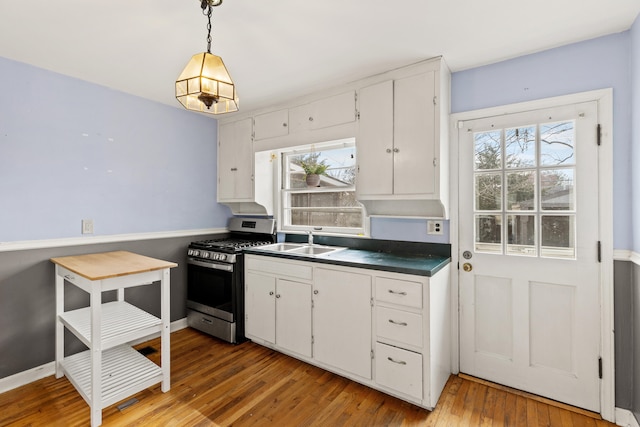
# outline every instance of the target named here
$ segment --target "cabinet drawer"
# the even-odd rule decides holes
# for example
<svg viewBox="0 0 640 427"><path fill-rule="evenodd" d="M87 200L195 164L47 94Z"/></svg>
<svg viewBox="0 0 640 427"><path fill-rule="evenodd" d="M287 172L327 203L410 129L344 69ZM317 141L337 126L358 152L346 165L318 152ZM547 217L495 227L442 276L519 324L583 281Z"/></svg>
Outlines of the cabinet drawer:
<svg viewBox="0 0 640 427"><path fill-rule="evenodd" d="M253 256L248 255L245 259L246 271L257 271L267 273L276 274L280 276L286 276L309 280L312 280L312 266L309 264L301 262L288 262L283 259L260 256Z"/></svg>
<svg viewBox="0 0 640 427"><path fill-rule="evenodd" d="M423 387L422 356L421 354L408 351L380 343L376 343L375 364L376 382L381 385L421 400L423 399Z"/></svg>
<svg viewBox="0 0 640 427"><path fill-rule="evenodd" d="M422 315L383 307L376 307L376 333L378 337L385 338L404 343L418 347L422 347Z"/></svg>
<svg viewBox="0 0 640 427"><path fill-rule="evenodd" d="M422 308L422 295L423 283L384 277L376 277L376 300L396 304L418 308Z"/></svg>

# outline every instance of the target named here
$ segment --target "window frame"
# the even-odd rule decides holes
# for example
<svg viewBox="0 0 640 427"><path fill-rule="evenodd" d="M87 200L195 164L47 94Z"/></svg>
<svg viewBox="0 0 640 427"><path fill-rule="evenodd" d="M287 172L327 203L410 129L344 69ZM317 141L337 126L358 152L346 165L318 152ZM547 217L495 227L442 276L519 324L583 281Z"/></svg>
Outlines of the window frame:
<svg viewBox="0 0 640 427"><path fill-rule="evenodd" d="M348 147L352 147L356 150L355 137L298 146L279 149L278 164L278 174L279 178L278 189L279 194L278 201L278 231L284 232L301 233L311 232L322 235L330 235L350 237L369 237L369 217L364 206L358 201L362 219L362 227L311 226L307 225L291 225L291 214L295 209L290 206L290 197L294 194L307 193L311 192L316 193L352 192L356 195L356 184L340 187L319 187L315 189L303 188L286 188L290 179L287 174L289 159L294 156ZM359 208L337 207L332 211L357 211ZM324 209L323 207L308 209L316 211ZM357 168L357 160L353 167ZM332 210L328 206L326 210ZM307 208L299 208L300 211Z"/></svg>

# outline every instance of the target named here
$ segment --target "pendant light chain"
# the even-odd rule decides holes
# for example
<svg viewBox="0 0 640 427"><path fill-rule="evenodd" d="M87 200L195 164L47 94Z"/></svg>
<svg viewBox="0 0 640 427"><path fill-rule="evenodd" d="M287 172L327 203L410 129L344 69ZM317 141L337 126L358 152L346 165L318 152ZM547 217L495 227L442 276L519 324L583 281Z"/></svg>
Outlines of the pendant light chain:
<svg viewBox="0 0 640 427"><path fill-rule="evenodd" d="M212 11L212 7L218 6L222 4L222 0L201 0L201 6L203 13L208 17L207 34L207 52L211 54L211 47L212 39L211 34L212 26L211 21Z"/></svg>

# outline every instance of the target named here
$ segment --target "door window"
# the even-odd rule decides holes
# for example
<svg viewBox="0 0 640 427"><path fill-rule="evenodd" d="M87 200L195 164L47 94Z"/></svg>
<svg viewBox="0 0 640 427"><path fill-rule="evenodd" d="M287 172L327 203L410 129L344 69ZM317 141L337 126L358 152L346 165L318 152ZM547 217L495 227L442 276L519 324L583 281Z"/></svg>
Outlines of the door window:
<svg viewBox="0 0 640 427"><path fill-rule="evenodd" d="M576 259L576 244L575 221L576 212L575 177L575 122L570 120L561 122L525 124L516 127L478 131L473 133L474 153L474 231L476 252L524 256Z"/></svg>

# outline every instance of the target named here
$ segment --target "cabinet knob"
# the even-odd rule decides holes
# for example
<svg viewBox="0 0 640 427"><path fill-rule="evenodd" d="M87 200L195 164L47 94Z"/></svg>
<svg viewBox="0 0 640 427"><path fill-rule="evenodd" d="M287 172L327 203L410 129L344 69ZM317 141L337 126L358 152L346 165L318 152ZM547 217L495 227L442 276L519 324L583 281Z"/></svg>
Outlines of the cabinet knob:
<svg viewBox="0 0 640 427"><path fill-rule="evenodd" d="M316 296L318 294L318 290L314 290L313 292Z"/></svg>
<svg viewBox="0 0 640 427"><path fill-rule="evenodd" d="M238 169L234 167L234 168L229 169L232 171L237 171Z"/></svg>
<svg viewBox="0 0 640 427"><path fill-rule="evenodd" d="M275 292L271 291L269 293L270 296L274 295L274 293Z"/></svg>
<svg viewBox="0 0 640 427"><path fill-rule="evenodd" d="M393 151L394 153L398 153L399 151L399 149L398 148L394 148Z"/></svg>
<svg viewBox="0 0 640 427"><path fill-rule="evenodd" d="M288 126L286 122L285 121L282 125L283 127L287 127Z"/></svg>
<svg viewBox="0 0 640 427"><path fill-rule="evenodd" d="M311 122L314 120L313 117L310 116L308 119L310 123Z"/></svg>
<svg viewBox="0 0 640 427"><path fill-rule="evenodd" d="M391 153L393 151L389 148L387 148L386 151L387 153Z"/></svg>
<svg viewBox="0 0 640 427"><path fill-rule="evenodd" d="M279 298L282 296L279 294L274 295L277 297L275 298Z"/></svg>

